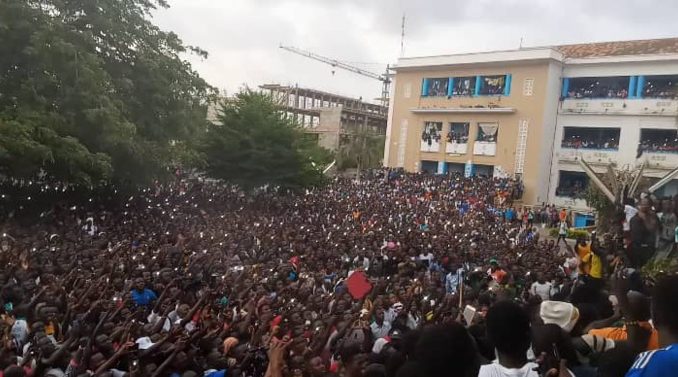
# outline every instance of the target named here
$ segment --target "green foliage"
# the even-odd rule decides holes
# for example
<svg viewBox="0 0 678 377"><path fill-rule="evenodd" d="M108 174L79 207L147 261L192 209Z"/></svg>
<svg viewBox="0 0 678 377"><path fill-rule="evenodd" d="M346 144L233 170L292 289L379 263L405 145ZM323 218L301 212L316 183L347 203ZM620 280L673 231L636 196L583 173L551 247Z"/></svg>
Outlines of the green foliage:
<svg viewBox="0 0 678 377"><path fill-rule="evenodd" d="M286 118L280 108L269 96L245 89L234 97L223 101L216 122L206 134L201 149L206 163L205 168L208 176L227 181L248 189L269 185L295 189L319 184L323 182L322 167L330 161L331 155L321 148L292 121Z"/></svg>
<svg viewBox="0 0 678 377"><path fill-rule="evenodd" d="M356 168L358 176L361 169L380 167L383 157L384 145L385 139L383 135L375 134L365 129L359 129L358 131L347 136L340 146L339 153L338 167L341 169Z"/></svg>
<svg viewBox="0 0 678 377"><path fill-rule="evenodd" d="M649 278L653 280L656 280L662 276L672 274L678 273L678 258L672 257L660 261L652 260L642 267L641 271L644 276Z"/></svg>
<svg viewBox="0 0 678 377"><path fill-rule="evenodd" d="M566 238L569 239L576 239L582 237L588 238L590 234L589 233L588 231L582 229L568 228ZM559 228L549 228L548 233L550 237L557 238L559 235Z"/></svg>
<svg viewBox="0 0 678 377"><path fill-rule="evenodd" d="M185 46L175 34L162 31L150 22L150 12L158 6L167 6L164 0L133 0L125 1L93 0L6 0L0 3L0 148L0 173L20 177L31 177L43 169L49 177L70 182L91 184L107 180L142 184L167 174L169 166L184 156L190 156L191 140L206 129L206 109L213 90L179 55L191 51L205 55L201 50Z"/></svg>

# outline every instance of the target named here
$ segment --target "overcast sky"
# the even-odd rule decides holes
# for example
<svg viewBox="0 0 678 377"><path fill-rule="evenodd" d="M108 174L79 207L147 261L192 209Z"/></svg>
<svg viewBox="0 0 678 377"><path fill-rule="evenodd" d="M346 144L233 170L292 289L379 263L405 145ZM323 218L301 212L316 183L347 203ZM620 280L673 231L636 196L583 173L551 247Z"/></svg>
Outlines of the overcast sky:
<svg viewBox="0 0 678 377"><path fill-rule="evenodd" d="M522 37L524 46L537 46L598 41L640 39L678 36L678 0L672 0L342 0L168 0L172 8L155 12L155 21L162 29L175 31L187 44L200 46L209 52L208 60L189 58L200 74L214 86L232 93L244 84L254 87L264 83L296 84L368 100L380 96L381 82L332 67L279 49L279 44L291 45L343 61L382 74L387 63L396 63L400 55L401 17L406 14L405 56L433 55L518 48Z"/></svg>

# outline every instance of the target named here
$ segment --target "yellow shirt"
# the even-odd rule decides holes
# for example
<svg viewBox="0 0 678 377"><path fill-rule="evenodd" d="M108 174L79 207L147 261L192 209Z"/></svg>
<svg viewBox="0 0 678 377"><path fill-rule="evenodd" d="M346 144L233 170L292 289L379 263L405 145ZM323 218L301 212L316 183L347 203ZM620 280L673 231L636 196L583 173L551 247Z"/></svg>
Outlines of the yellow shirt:
<svg viewBox="0 0 678 377"><path fill-rule="evenodd" d="M599 256L591 252L589 252L582 260L582 267L583 273L587 274L593 278L598 278L598 279L602 278L603 273L602 262Z"/></svg>

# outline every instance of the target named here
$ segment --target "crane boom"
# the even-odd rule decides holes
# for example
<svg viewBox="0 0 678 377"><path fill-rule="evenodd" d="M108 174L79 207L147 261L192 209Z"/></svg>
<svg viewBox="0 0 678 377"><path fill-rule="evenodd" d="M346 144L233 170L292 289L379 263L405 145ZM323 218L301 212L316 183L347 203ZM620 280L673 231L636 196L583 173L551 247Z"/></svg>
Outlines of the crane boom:
<svg viewBox="0 0 678 377"><path fill-rule="evenodd" d="M280 45L280 48L296 54L310 58L330 65L339 68L361 75L384 82L389 82L390 80L387 75L382 75L367 71L357 67L352 66L334 59L328 58L311 52L305 51L295 47L289 46Z"/></svg>

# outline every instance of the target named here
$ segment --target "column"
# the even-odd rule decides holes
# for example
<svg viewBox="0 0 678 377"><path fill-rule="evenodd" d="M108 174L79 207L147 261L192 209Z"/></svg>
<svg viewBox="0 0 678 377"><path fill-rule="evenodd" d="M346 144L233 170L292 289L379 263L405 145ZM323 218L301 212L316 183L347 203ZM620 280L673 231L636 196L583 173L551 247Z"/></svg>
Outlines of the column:
<svg viewBox="0 0 678 377"><path fill-rule="evenodd" d="M444 161L438 161L437 174L445 174L446 172L446 162Z"/></svg>
<svg viewBox="0 0 678 377"><path fill-rule="evenodd" d="M448 80L448 87L447 96L450 97L453 95L454 79L454 77L450 77Z"/></svg>
<svg viewBox="0 0 678 377"><path fill-rule="evenodd" d="M643 75L637 77L636 86L636 98L644 98L644 88L646 81L646 77Z"/></svg>
<svg viewBox="0 0 678 377"><path fill-rule="evenodd" d="M563 78L561 94L562 99L563 98L567 98L568 96L570 80L569 78Z"/></svg>
<svg viewBox="0 0 678 377"><path fill-rule="evenodd" d="M482 80L480 75L476 76L476 81L474 91L474 96L478 96L480 94L480 90L482 85Z"/></svg>
<svg viewBox="0 0 678 377"><path fill-rule="evenodd" d="M628 93L628 98L631 99L637 98L636 88L637 80L637 76L630 76L629 82Z"/></svg>

